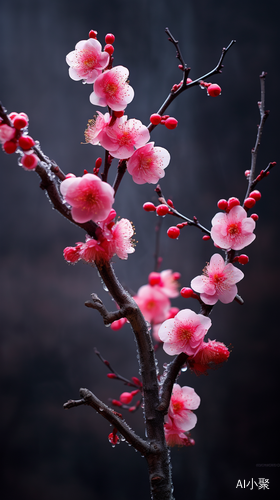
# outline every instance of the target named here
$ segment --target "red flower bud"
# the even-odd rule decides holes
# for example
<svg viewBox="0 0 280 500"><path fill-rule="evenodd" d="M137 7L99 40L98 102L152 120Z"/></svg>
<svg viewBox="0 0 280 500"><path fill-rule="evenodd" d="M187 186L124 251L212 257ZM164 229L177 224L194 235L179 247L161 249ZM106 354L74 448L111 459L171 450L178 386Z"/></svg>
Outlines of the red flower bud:
<svg viewBox="0 0 280 500"><path fill-rule="evenodd" d="M207 92L209 96L214 97L220 95L221 91L221 87L219 85L215 84L210 84L207 88Z"/></svg>
<svg viewBox="0 0 280 500"><path fill-rule="evenodd" d="M167 231L167 236L168 234L169 238L173 239L177 239L179 237L180 233L180 229L175 226L171 226Z"/></svg>

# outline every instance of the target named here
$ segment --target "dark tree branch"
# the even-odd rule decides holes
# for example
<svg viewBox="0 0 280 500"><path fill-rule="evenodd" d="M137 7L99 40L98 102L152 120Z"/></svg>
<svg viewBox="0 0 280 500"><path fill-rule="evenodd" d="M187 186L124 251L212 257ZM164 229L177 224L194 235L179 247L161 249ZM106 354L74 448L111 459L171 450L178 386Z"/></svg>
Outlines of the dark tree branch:
<svg viewBox="0 0 280 500"><path fill-rule="evenodd" d="M191 68L187 68L179 48L178 42L175 39L168 28L165 30L169 37L169 39L174 45L176 49L176 56L180 61L183 67L184 75L183 81L179 88L175 91L171 91L167 98L156 113L162 116L166 110L176 97L177 97L184 91L194 86L200 85L200 82L206 79L215 74L221 73L223 67L222 63L226 54L228 51L236 41L233 39L227 47L222 49L222 52L219 60L215 68L210 71L204 75L196 79L189 83L187 83L187 77ZM148 126L150 133L156 126L151 123Z"/></svg>
<svg viewBox="0 0 280 500"><path fill-rule="evenodd" d="M117 428L120 433L126 440L130 444L145 457L152 452L150 445L144 440L137 435L115 411L111 409L100 400L90 391L88 389L82 388L80 392L82 399L78 400L70 400L64 404L64 409L69 409L78 406L82 405L86 405L91 406L95 410L115 427Z"/></svg>
<svg viewBox="0 0 280 500"><path fill-rule="evenodd" d="M167 367L167 372L162 386L160 403L157 409L165 414L168 412L168 409L172 392L173 386L179 374L181 369L188 359L188 355L184 353L180 353Z"/></svg>
<svg viewBox="0 0 280 500"><path fill-rule="evenodd" d="M92 301L87 301L85 302L85 306L93 309L98 310L102 317L105 325L110 325L112 322L122 318L125 317L125 313L123 309L122 310L120 309L114 312L109 312L104 305L100 298L95 294L91 294Z"/></svg>
<svg viewBox="0 0 280 500"><path fill-rule="evenodd" d="M258 105L260 113L260 123L258 126L256 141L251 153L251 166L249 179L248 186L244 201L248 196L252 190L252 188L256 186L257 182L262 179L255 179L255 172L256 168L257 156L260 144L264 126L266 120L270 112L265 110L265 78L267 73L263 72L260 76L261 94L261 101L258 102Z"/></svg>
<svg viewBox="0 0 280 500"><path fill-rule="evenodd" d="M157 410L159 403L159 393L154 348L147 324L140 310L131 296L124 289L115 276L111 263L106 261L96 263L98 270L103 281L113 298L121 309L125 310L125 316L128 320L133 330L137 344L138 349L140 369L143 385L143 394L145 403L144 410L146 425L147 437L155 452L147 456L150 479L151 491L154 500L172 500L172 488L169 465L169 455L164 433L164 415Z"/></svg>
<svg viewBox="0 0 280 500"><path fill-rule="evenodd" d="M107 182L108 175L109 169L110 169L113 158L107 150L105 150L104 170L101 176L102 181Z"/></svg>
<svg viewBox="0 0 280 500"><path fill-rule="evenodd" d="M127 169L127 160L123 159L124 160L120 160L118 166L118 172L114 182L113 189L114 187L115 194L115 196L118 189L124 175Z"/></svg>
<svg viewBox="0 0 280 500"><path fill-rule="evenodd" d="M212 234L211 233L210 231L199 223L196 217L193 218L193 220L183 215L179 212L173 207L169 206L165 198L162 193L160 185L158 184L155 190L158 195L160 203L165 204L169 209L172 214L173 215L183 220L188 223L189 226L194 226L198 228L203 232L208 235Z"/></svg>

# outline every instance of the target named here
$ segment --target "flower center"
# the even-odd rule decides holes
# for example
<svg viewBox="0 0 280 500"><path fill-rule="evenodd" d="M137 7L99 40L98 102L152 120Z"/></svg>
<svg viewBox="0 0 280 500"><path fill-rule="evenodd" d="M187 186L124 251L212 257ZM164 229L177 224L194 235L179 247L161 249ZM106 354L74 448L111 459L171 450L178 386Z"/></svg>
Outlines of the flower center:
<svg viewBox="0 0 280 500"><path fill-rule="evenodd" d="M104 88L105 93L109 95L109 96L113 96L117 93L118 87L118 85L116 83L112 82L107 82Z"/></svg>
<svg viewBox="0 0 280 500"><path fill-rule="evenodd" d="M145 157L141 162L141 166L142 170L144 170L145 171L150 169L151 167L153 162L153 158L151 157Z"/></svg>
<svg viewBox="0 0 280 500"><path fill-rule="evenodd" d="M177 337L180 342L188 342L191 338L193 334L193 328L191 327L186 327L183 326L179 327L177 335L179 336Z"/></svg>
<svg viewBox="0 0 280 500"><path fill-rule="evenodd" d="M77 61L76 66L79 67L83 66L82 67L84 70L89 71L94 69L96 65L96 58L92 53L91 51L85 50L84 51L80 51L77 55Z"/></svg>
<svg viewBox="0 0 280 500"><path fill-rule="evenodd" d="M89 191L85 193L78 197L78 199L82 206L81 208L86 209L92 208L93 206L97 204L97 199L95 193Z"/></svg>
<svg viewBox="0 0 280 500"><path fill-rule="evenodd" d="M233 237L239 234L240 231L239 224L235 223L231 223L233 224L229 224L227 230L228 234L232 237Z"/></svg>
<svg viewBox="0 0 280 500"><path fill-rule="evenodd" d="M172 400L172 404L174 413L179 413L183 408L183 403L180 401L173 402Z"/></svg>
<svg viewBox="0 0 280 500"><path fill-rule="evenodd" d="M146 307L148 310L152 310L155 306L155 301L151 300L147 302Z"/></svg>
<svg viewBox="0 0 280 500"><path fill-rule="evenodd" d="M130 145L131 141L131 136L129 132L125 131L124 131L120 139L119 144L121 146L123 146Z"/></svg>

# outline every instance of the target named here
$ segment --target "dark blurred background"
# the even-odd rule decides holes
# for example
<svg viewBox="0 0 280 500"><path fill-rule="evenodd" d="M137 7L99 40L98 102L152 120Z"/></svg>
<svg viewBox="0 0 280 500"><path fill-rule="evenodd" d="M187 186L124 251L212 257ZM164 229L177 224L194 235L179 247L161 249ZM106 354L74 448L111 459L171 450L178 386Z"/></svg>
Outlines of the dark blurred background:
<svg viewBox="0 0 280 500"><path fill-rule="evenodd" d="M84 168L90 170L102 149L83 144L83 131L96 110L89 102L90 86L70 80L65 58L79 40L87 38L89 30L96 29L102 45L107 32L115 33L115 63L128 67L135 97L126 112L147 124L151 113L156 112L172 86L181 80L174 49L163 30L167 25L178 40L194 79L216 66L222 49L234 38L237 42L226 56L223 74L210 79L222 86L222 97L212 99L197 87L181 95L167 111L180 122L174 132L158 126L151 139L169 150L172 160L161 183L164 194L173 200L180 211L209 227L219 198L244 197L246 186L244 171L250 168L250 157L259 121L257 102L260 98L259 73L267 71L266 109L272 109L264 131L257 167L259 171L278 158L279 110L279 6L275 1L215 1L191 0L174 2L155 0L82 0L78 2L62 0L0 0L0 99L8 111L26 112L30 119L29 133L40 141L43 151L57 162L64 171L81 175ZM117 333L105 328L97 312L84 308L84 302L96 291L110 308L112 302L100 284L95 269L80 263L75 266L66 265L62 255L63 248L84 239L83 233L56 213L39 187L38 177L18 167L16 156L2 153L0 159L2 178L0 189L1 217L1 363L1 469L0 494L2 500L58 500L149 499L146 462L123 442L113 450L108 442L109 425L90 408L82 407L66 412L61 405L70 398L79 398L78 387L87 387L106 402L109 397L118 398L125 387L106 378L107 371L94 354L95 345L124 377L138 376L134 338L128 325ZM279 494L279 337L278 316L279 292L279 171L277 166L260 186L262 198L255 208L260 217L256 230L257 240L246 250L251 262L243 269L245 277L238 287L246 305L218 303L212 314L212 327L208 336L233 346L229 362L205 378L185 372L180 379L180 384L193 386L201 398L197 426L191 433L197 444L193 448L171 449L176 500L196 500L253 497L252 487L236 488L238 482L269 478L270 490L262 495ZM153 185L136 186L128 174L120 188L115 205L118 214L135 222L137 243L136 252L126 262L115 259L115 270L125 286L134 291L146 282L153 265L156 217L141 210L145 201L156 201ZM181 273L181 286L188 286L192 278L199 274L214 252L211 243L202 242L200 232L192 228L184 228L178 241L168 240L166 230L174 221L165 218L161 238L162 269L170 268ZM127 415L127 422L143 435L142 414ZM172 305L197 309L197 304L178 297ZM172 359L159 351L159 366ZM273 464L261 468L256 464Z"/></svg>

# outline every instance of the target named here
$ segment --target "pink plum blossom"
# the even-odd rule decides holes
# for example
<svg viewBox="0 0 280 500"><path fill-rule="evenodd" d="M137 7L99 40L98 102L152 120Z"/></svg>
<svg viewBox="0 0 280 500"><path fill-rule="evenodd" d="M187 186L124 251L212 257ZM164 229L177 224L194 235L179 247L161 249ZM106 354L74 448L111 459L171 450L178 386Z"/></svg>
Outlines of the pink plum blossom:
<svg viewBox="0 0 280 500"><path fill-rule="evenodd" d="M109 245L106 239L102 240L96 240L87 236L85 244L81 247L80 252L81 259L89 263L93 263L96 261L104 260L109 261L112 255L109 250Z"/></svg>
<svg viewBox="0 0 280 500"><path fill-rule="evenodd" d="M164 170L168 165L170 161L170 155L168 151L161 147L154 147L154 142L151 142L137 149L129 159L127 163L127 170L132 175L133 181L137 184L142 184L147 183L156 184L159 180L165 176Z"/></svg>
<svg viewBox="0 0 280 500"><path fill-rule="evenodd" d="M159 330L158 335L163 343L163 348L166 353L172 355L179 354L183 352L190 356L195 355L198 351L208 330L212 324L210 318L200 314L197 314L189 309L182 309L174 318L164 321Z"/></svg>
<svg viewBox="0 0 280 500"><path fill-rule="evenodd" d="M101 146L110 152L111 156L120 159L125 159L131 157L134 151L134 148L138 148L144 145L149 139L150 135L147 127L142 124L140 120L132 119L127 120L127 116L123 116L116 119L113 125L106 127L105 133L100 140Z"/></svg>
<svg viewBox="0 0 280 500"><path fill-rule="evenodd" d="M83 40L78 42L75 47L75 50L70 52L66 57L66 61L69 66L69 76L75 81L83 79L85 83L92 84L107 66L109 62L109 54L106 52L102 52L102 47L99 41L90 37L88 40Z"/></svg>
<svg viewBox="0 0 280 500"><path fill-rule="evenodd" d="M251 217L247 217L246 211L240 206L235 206L227 213L217 213L212 220L212 225L211 236L215 244L221 248L226 249L240 250L252 243L256 237L253 233L255 226L255 222Z"/></svg>
<svg viewBox="0 0 280 500"><path fill-rule="evenodd" d="M188 431L195 427L197 420L197 416L190 410L194 410L198 408L200 404L200 398L195 392L193 388L186 386L182 387L178 384L175 383L173 387L170 403L168 411L168 417L172 420L174 425L178 428L184 431Z"/></svg>
<svg viewBox="0 0 280 500"><path fill-rule="evenodd" d="M167 417L164 426L165 437L167 445L167 446L171 447L178 446L187 446L194 445L195 441L189 437L187 431L186 433L182 430L177 428L176 425L173 424L172 420Z"/></svg>
<svg viewBox="0 0 280 500"><path fill-rule="evenodd" d="M95 105L103 106L108 106L115 111L121 111L125 109L127 105L131 102L134 96L134 90L127 82L129 74L129 70L122 66L117 66L109 70L105 71L95 80L94 89L90 96L90 102Z"/></svg>
<svg viewBox="0 0 280 500"><path fill-rule="evenodd" d="M168 269L163 271L160 273L161 283L158 285L162 288L159 289L164 293L170 298L174 298L179 296L179 285L178 280L180 277L180 273L176 272L175 273L170 269Z"/></svg>
<svg viewBox="0 0 280 500"><path fill-rule="evenodd" d="M6 124L2 124L2 126L0 122L0 144L4 144L5 142L10 140L13 139L16 133L16 129Z"/></svg>
<svg viewBox="0 0 280 500"><path fill-rule="evenodd" d="M167 296L160 291L153 287L149 285L143 285L138 291L137 295L133 297L135 301L138 305L144 317L148 322L156 324L160 323L166 319L170 306L170 302Z"/></svg>
<svg viewBox="0 0 280 500"><path fill-rule="evenodd" d="M122 219L116 223L112 228L112 236L111 247L113 254L115 254L121 259L127 260L129 254L134 253L135 249L132 242L132 237L134 233L134 229L130 221L126 219Z"/></svg>
<svg viewBox="0 0 280 500"><path fill-rule="evenodd" d="M195 277L191 282L191 286L196 292L200 293L200 297L204 303L211 305L215 304L219 299L223 303L227 304L233 301L237 293L237 288L236 283L240 281L244 276L243 272L230 263L226 264L222 256L218 254L214 254L205 268L203 272L203 275Z"/></svg>
<svg viewBox="0 0 280 500"><path fill-rule="evenodd" d="M104 182L97 176L93 174L86 174L82 177L76 177L72 176L67 178L61 183L60 188L61 192L65 199L72 207L72 216L75 221L79 223L83 223L92 220L95 222L103 221L109 215L114 199L114 190L108 183Z"/></svg>
<svg viewBox="0 0 280 500"><path fill-rule="evenodd" d="M111 120L111 117L109 113L107 113L104 115L98 111L97 110L98 115L92 119L90 120L89 120L87 128L85 132L85 138L86 142L92 144L92 145L96 145L100 143L100 139L102 142L102 138L105 133L106 128L109 124Z"/></svg>

